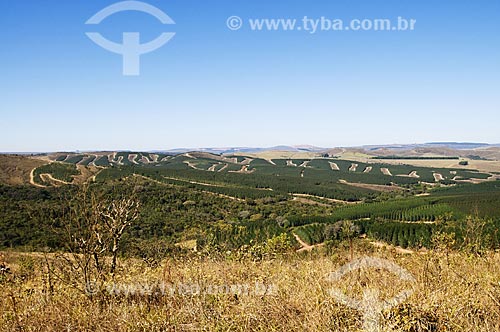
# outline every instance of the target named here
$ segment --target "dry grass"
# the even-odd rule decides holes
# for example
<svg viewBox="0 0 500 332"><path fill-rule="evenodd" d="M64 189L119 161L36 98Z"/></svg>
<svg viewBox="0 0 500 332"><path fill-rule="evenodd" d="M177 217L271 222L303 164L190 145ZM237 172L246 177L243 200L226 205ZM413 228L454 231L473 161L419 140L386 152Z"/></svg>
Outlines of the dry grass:
<svg viewBox="0 0 500 332"><path fill-rule="evenodd" d="M500 331L500 257L493 253L486 257L472 258L456 253L448 257L431 251L425 254L402 255L381 248L369 253L358 247L358 254L384 258L395 262L412 273L416 280L415 284L401 281L387 271L371 269L352 272L334 285L325 277L349 261L347 251L341 250L332 254L317 252L299 254L261 261L239 260L232 256L215 259L195 257L164 261L160 267L152 268L137 260L124 261L115 282L122 285L162 282L168 285L199 285L201 290L213 289L210 285L274 285L274 293L263 295L215 293L190 295L185 292L132 296L101 294L92 299L63 283L53 281L54 292L48 292L46 270L40 255L6 254L5 259L13 271L9 278L0 283L2 294L0 301L0 331L237 331L361 331L361 313L336 302L328 293L332 286L341 289L348 295L361 298L362 288L379 288L382 298L391 297L402 289L411 288L415 292L406 302L383 313L384 330L403 331Z"/></svg>
<svg viewBox="0 0 500 332"><path fill-rule="evenodd" d="M24 184L28 184L30 180L30 174L31 170L38 167L48 163L45 161L24 156L12 155L0 155L0 184L15 185Z"/></svg>
<svg viewBox="0 0 500 332"><path fill-rule="evenodd" d="M317 152L306 152L298 151L300 152L293 151L289 151L269 150L271 151L266 151L254 153L246 153L236 152L232 155L249 157L267 159L309 159L318 157L321 155Z"/></svg>

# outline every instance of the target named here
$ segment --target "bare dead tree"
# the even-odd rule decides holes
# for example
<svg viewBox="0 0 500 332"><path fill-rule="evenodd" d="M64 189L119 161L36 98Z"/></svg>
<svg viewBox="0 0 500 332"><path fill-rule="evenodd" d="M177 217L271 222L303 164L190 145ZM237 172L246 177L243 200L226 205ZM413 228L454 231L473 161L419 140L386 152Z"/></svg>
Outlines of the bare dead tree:
<svg viewBox="0 0 500 332"><path fill-rule="evenodd" d="M61 204L64 212L59 217L63 226L60 230L66 241L66 252L56 254L53 264L48 265L50 275L62 281L68 285L92 297L95 291L99 290L111 273L113 277L117 266L117 258L120 247L121 238L126 230L139 216L139 202L135 196L123 197L112 194L106 198L102 192L97 192L86 185L82 185L71 198ZM111 264L108 263L111 256Z"/></svg>
<svg viewBox="0 0 500 332"><path fill-rule="evenodd" d="M139 202L134 198L124 198L119 200L113 200L109 202L103 202L99 203L98 208L99 218L107 234L108 241L110 241L110 251L112 258L110 273L113 275L116 269L117 258L120 242L124 232L139 216ZM102 240L103 237L96 233L98 239Z"/></svg>

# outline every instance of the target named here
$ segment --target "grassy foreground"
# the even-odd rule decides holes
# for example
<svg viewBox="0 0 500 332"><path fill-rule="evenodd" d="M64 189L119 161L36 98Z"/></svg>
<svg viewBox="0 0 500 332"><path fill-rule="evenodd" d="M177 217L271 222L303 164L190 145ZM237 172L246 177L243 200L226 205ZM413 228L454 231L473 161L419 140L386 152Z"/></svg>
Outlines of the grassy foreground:
<svg viewBox="0 0 500 332"><path fill-rule="evenodd" d="M0 274L0 331L278 331L362 331L362 313L338 303L328 292L333 286L351 297L361 298L363 288L380 289L380 298L390 298L403 289L410 289L414 292L404 303L384 311L381 321L384 331L500 331L500 254L490 253L482 257L470 257L460 253L447 254L431 252L403 255L389 249L368 249L357 244L356 257L367 255L388 259L409 271L417 282L402 281L389 272L381 269L362 269L349 273L335 283L325 277L349 261L349 251L341 249L331 252L292 253L258 261L238 258L233 254L215 258L194 256L175 259L166 259L156 266L137 260L122 260L113 281L109 279L91 296L84 293L77 280L72 280L73 284L63 282L52 274L48 280L46 260L54 259L40 254L2 253L0 258L10 269L10 273Z"/></svg>

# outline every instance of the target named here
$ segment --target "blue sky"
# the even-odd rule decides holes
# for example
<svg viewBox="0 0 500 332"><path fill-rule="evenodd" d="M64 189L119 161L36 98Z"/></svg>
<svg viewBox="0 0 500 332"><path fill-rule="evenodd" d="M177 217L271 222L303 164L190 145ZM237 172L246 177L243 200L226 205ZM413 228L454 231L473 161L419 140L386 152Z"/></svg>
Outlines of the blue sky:
<svg viewBox="0 0 500 332"><path fill-rule="evenodd" d="M500 143L500 2L487 0L331 0L294 1L274 0L150 0L144 1L165 11L177 24L165 26L147 14L136 12L117 13L95 27L83 24L98 11L118 1L100 0L0 0L0 111L2 122L0 134L0 151L8 152L80 150L152 150L186 147L262 146L309 144L325 147L391 143L419 143L431 141L470 141ZM257 18L289 18L301 20L305 15L311 18L352 19L395 18L399 16L417 19L415 31L324 31L311 34L304 31L251 31L246 20ZM142 41L152 40L163 32L176 32L175 37L162 48L141 57L141 76L122 76L122 58L95 45L84 33L90 31L99 32L108 39L119 42L123 32L140 32ZM245 21L242 29L233 32L226 27L227 17L238 15Z"/></svg>

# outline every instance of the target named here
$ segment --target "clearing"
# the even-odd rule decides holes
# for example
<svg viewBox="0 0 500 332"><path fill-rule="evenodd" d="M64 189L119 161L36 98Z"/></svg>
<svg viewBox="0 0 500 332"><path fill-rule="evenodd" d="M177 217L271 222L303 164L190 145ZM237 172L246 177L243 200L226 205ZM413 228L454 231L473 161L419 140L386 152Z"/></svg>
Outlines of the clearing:
<svg viewBox="0 0 500 332"><path fill-rule="evenodd" d="M392 174L388 168L381 168L381 172L385 175L392 176Z"/></svg>
<svg viewBox="0 0 500 332"><path fill-rule="evenodd" d="M443 181L444 179L445 178L441 175L443 174L437 173L433 173L434 178L436 182Z"/></svg>
<svg viewBox="0 0 500 332"><path fill-rule="evenodd" d="M388 185L367 184L361 183L352 183L342 179L338 181L343 184L349 185L355 187L367 189L376 191L385 192L399 191L403 189L395 185L390 186Z"/></svg>
<svg viewBox="0 0 500 332"><path fill-rule="evenodd" d="M333 162L329 162L329 164L332 170L336 171L340 171L340 169L337 164Z"/></svg>

